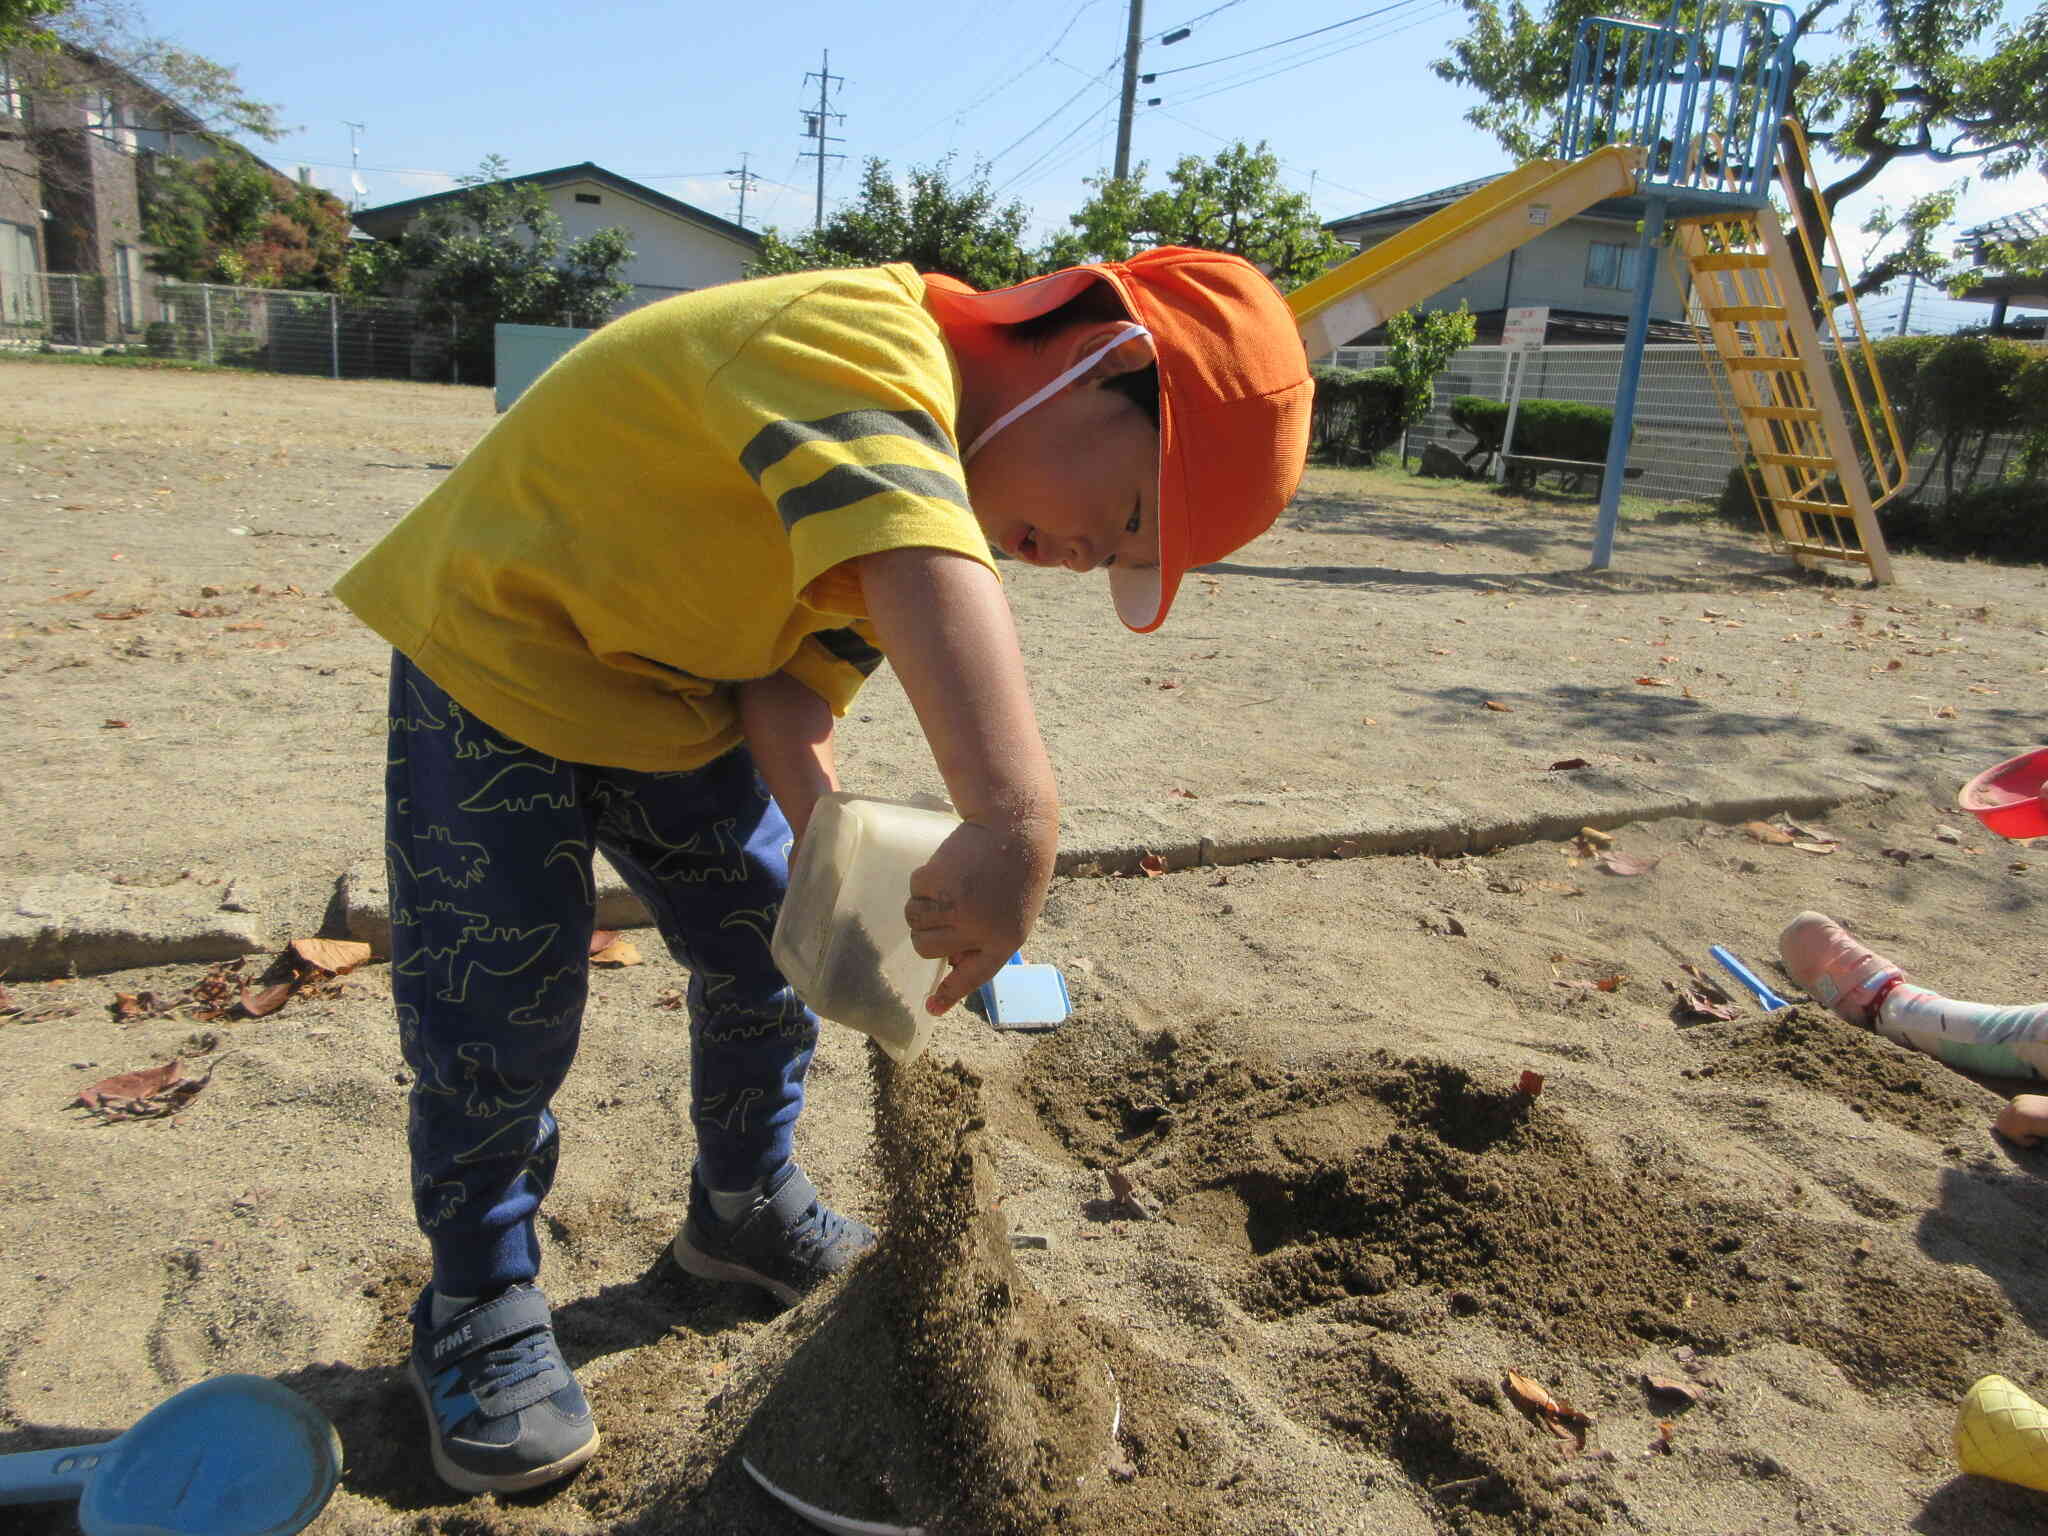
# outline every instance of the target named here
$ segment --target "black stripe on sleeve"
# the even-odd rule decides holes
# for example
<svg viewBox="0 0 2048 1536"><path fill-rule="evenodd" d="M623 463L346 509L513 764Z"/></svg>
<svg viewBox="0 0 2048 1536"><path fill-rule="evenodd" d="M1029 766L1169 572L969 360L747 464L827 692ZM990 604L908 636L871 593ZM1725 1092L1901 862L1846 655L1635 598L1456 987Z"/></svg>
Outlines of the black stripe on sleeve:
<svg viewBox="0 0 2048 1536"><path fill-rule="evenodd" d="M793 488L778 498L777 509L786 531L808 516L835 511L876 495L896 491L947 502L966 510L970 506L964 486L955 477L918 466L895 464L865 465L839 464L808 483Z"/></svg>
<svg viewBox="0 0 2048 1536"><path fill-rule="evenodd" d="M896 436L912 439L948 457L958 457L954 444L936 420L927 412L858 409L808 421L775 421L761 428L741 452L740 465L757 484L768 470L802 444L813 441L848 442L871 436Z"/></svg>
<svg viewBox="0 0 2048 1536"><path fill-rule="evenodd" d="M871 676L884 659L883 653L871 644L854 629L849 627L814 632L813 637L836 659L855 668L864 677Z"/></svg>

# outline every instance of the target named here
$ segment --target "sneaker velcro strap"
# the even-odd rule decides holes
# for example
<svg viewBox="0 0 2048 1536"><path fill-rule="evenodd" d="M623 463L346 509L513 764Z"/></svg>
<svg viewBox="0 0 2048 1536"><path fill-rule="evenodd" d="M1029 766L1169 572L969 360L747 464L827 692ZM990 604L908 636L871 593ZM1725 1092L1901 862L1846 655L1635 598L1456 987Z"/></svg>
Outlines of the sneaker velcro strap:
<svg viewBox="0 0 2048 1536"><path fill-rule="evenodd" d="M524 1286L509 1290L499 1297L463 1312L431 1336L427 1349L429 1363L435 1370L487 1349L501 1341L551 1325L551 1308L538 1286Z"/></svg>
<svg viewBox="0 0 2048 1536"><path fill-rule="evenodd" d="M792 1165L792 1170L769 1200L762 1213L775 1227L785 1230L795 1227L819 1197L816 1187L800 1165Z"/></svg>

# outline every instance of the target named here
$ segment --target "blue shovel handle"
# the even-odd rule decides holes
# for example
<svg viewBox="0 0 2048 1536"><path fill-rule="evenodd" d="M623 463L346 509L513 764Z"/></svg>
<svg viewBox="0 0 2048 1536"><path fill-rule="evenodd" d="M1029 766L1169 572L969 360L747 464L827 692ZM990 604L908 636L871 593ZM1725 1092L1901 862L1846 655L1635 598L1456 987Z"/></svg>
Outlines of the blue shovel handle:
<svg viewBox="0 0 2048 1536"><path fill-rule="evenodd" d="M1752 994L1766 1013L1792 1006L1789 1002L1776 994L1740 960L1724 946L1710 946L1710 955Z"/></svg>

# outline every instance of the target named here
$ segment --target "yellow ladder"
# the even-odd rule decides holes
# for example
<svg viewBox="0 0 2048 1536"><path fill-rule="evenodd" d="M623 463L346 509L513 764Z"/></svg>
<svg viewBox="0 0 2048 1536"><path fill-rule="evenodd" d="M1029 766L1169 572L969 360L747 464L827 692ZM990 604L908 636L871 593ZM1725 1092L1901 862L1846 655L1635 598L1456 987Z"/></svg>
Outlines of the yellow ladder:
<svg viewBox="0 0 2048 1536"><path fill-rule="evenodd" d="M1710 335L1721 366L1708 370L1725 388L1723 403L1737 445L1773 545L1808 566L1828 560L1865 566L1879 584L1895 579L1875 511L1905 484L1906 466L1894 419L1865 330L1848 294L1854 334L1845 339L1835 320L1835 296L1827 295L1820 306L1836 356L1832 366L1805 298L1800 264L1818 292L1826 270L1822 253L1831 251L1836 273L1846 273L1824 210L1817 231L1798 214L1797 175L1811 176L1810 163L1794 167L1782 156L1777 171L1795 216L1796 247L1772 207L1731 215L1698 216L1677 220L1675 250L1691 270L1694 319ZM1857 420L1853 432L1835 381L1836 366ZM1788 124L1800 161L1807 159L1804 139L1796 124Z"/></svg>

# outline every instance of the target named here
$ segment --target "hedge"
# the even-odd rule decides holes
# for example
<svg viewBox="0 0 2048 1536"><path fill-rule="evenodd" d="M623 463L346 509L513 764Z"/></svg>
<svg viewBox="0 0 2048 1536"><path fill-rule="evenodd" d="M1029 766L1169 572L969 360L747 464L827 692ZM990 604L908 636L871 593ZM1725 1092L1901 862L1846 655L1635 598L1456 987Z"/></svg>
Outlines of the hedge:
<svg viewBox="0 0 2048 1536"><path fill-rule="evenodd" d="M1312 437L1315 454L1344 461L1360 459L1368 461L1399 438L1404 420L1402 388L1396 371L1385 367L1363 370L1319 366L1312 369L1315 386Z"/></svg>
<svg viewBox="0 0 2048 1536"><path fill-rule="evenodd" d="M1539 457L1604 463L1613 421L1612 409L1570 401L1523 399L1516 414L1513 453ZM1508 416L1507 402L1471 395L1455 398L1449 410L1454 423L1477 439L1478 448L1498 453Z"/></svg>

